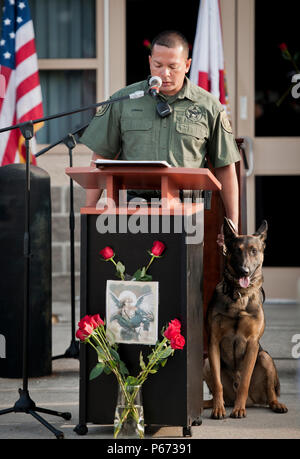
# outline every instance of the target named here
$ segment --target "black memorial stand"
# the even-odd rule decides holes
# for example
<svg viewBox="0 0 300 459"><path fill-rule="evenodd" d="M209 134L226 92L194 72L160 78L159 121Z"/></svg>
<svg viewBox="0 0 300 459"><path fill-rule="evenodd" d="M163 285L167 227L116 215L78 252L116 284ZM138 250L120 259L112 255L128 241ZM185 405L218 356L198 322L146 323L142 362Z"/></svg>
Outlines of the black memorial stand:
<svg viewBox="0 0 300 459"><path fill-rule="evenodd" d="M158 331L172 319L177 317L182 323L182 332L186 339L186 345L183 350L176 351L174 355L157 374L149 376L142 389L145 423L151 425L182 426L184 435L189 435L191 424L201 424L202 402L202 335L202 262L203 242L187 245L185 241L186 234L169 233L143 234L99 234L96 229L96 215L81 215L81 315L100 313L100 317L105 317L106 291L106 280L115 279L114 266L103 262L98 251L109 244L117 253L117 259L122 260L131 275L139 267L144 265L148 257L147 252L153 246L153 241L157 239L165 243L167 248L164 256L157 263L152 265L150 271L154 281L159 281L159 318ZM80 352L80 409L78 433L87 431L85 427L88 422L95 424L113 424L117 392L117 384L114 377L105 375L89 382L89 373L96 363L96 356L94 350L82 344ZM130 374L138 374L139 354L141 349L145 356L150 353L149 346L120 344L120 354L130 370ZM175 221L184 217L174 216L169 219L172 227ZM162 225L164 217L160 215L158 224ZM203 209L200 216L203 225ZM120 216L115 220L118 226Z"/></svg>

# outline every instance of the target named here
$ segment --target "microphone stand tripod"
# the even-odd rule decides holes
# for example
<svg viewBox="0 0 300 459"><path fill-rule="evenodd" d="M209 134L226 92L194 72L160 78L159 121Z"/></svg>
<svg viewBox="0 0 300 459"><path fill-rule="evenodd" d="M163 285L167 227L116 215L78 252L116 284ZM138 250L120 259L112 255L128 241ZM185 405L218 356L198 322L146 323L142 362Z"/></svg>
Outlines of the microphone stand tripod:
<svg viewBox="0 0 300 459"><path fill-rule="evenodd" d="M73 181L70 177L70 188L69 203L70 207L69 212L70 245L70 274L71 296L71 341L70 346L66 349L65 353L52 357L52 360L63 358L79 358L79 342L75 338L75 254L74 243L75 221L74 212ZM73 165L73 160L72 153L76 143L74 135L79 134L89 125L87 123L86 125L69 134L65 138L58 141L42 150L35 155L37 157L45 153L55 146L62 142L68 147L69 157L69 164L71 168Z"/></svg>
<svg viewBox="0 0 300 459"><path fill-rule="evenodd" d="M30 414L53 433L59 439L64 439L64 433L54 427L37 413L43 413L61 417L66 420L71 419L71 413L67 412L60 412L39 407L35 403L30 397L28 389L28 356L29 348L28 344L29 328L30 287L30 261L31 255L30 232L30 159L29 142L33 135L33 123L29 122L20 127L22 135L25 139L26 155L26 178L25 201L25 218L24 241L24 308L23 331L23 385L19 392L20 396L12 408L5 409L0 411L0 415L13 412Z"/></svg>

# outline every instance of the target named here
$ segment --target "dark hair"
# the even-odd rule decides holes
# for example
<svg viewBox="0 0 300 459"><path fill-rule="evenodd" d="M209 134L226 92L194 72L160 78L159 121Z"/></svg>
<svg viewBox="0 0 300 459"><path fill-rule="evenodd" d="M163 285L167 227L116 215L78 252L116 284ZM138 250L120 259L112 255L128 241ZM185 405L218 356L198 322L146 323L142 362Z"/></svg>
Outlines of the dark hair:
<svg viewBox="0 0 300 459"><path fill-rule="evenodd" d="M151 54L155 45L165 46L169 48L174 48L181 45L186 53L186 54L188 58L189 52L189 45L187 40L185 36L181 33L175 30L168 30L160 33L154 38L151 44Z"/></svg>

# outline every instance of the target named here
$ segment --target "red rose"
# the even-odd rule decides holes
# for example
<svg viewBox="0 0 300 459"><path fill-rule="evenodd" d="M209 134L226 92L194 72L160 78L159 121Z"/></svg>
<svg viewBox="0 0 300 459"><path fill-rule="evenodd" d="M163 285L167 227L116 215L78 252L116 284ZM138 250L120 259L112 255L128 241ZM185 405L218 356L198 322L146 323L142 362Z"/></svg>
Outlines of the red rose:
<svg viewBox="0 0 300 459"><path fill-rule="evenodd" d="M149 40L148 39L144 39L143 41L143 45L148 48L152 47L151 46L151 44Z"/></svg>
<svg viewBox="0 0 300 459"><path fill-rule="evenodd" d="M91 316L87 315L83 317L78 323L78 327L81 329L83 329L86 323L87 324L88 324L92 326L92 323Z"/></svg>
<svg viewBox="0 0 300 459"><path fill-rule="evenodd" d="M98 326L96 322L92 320L92 316L87 315L81 319L78 323L79 330L78 331L79 336L77 337L82 340L84 340L85 339L93 333L95 326L97 327ZM84 339L81 338L84 337Z"/></svg>
<svg viewBox="0 0 300 459"><path fill-rule="evenodd" d="M100 325L104 325L104 321L101 318L99 314L98 314L91 316L87 315L82 318L78 323L79 328L76 333L76 337L80 339L81 341L85 341L93 332L95 328L99 327Z"/></svg>
<svg viewBox="0 0 300 459"><path fill-rule="evenodd" d="M171 339L171 347L174 349L183 349L183 348L185 344L185 339L181 334L177 334L174 338Z"/></svg>
<svg viewBox="0 0 300 459"><path fill-rule="evenodd" d="M280 50L282 51L286 51L287 50L287 46L286 43L281 43L279 46Z"/></svg>
<svg viewBox="0 0 300 459"><path fill-rule="evenodd" d="M177 327L180 332L181 328L181 322L177 319L172 319L170 323L174 325L176 327Z"/></svg>
<svg viewBox="0 0 300 459"><path fill-rule="evenodd" d="M99 314L98 314L91 316L91 323L93 324L94 328L96 328L100 326L100 325L104 325L104 321L101 318Z"/></svg>
<svg viewBox="0 0 300 459"><path fill-rule="evenodd" d="M80 329L78 329L76 333L76 337L82 341L85 341L90 335L91 334L87 334L84 330Z"/></svg>
<svg viewBox="0 0 300 459"><path fill-rule="evenodd" d="M153 246L151 250L152 255L156 256L160 256L163 252L165 249L165 244L159 241L154 241Z"/></svg>
<svg viewBox="0 0 300 459"><path fill-rule="evenodd" d="M83 327L80 327L80 331L81 330L85 333L89 335L91 335L93 333L94 329L93 325L90 323L84 323Z"/></svg>
<svg viewBox="0 0 300 459"><path fill-rule="evenodd" d="M102 257L106 260L107 260L113 257L114 255L113 249L110 247L108 246L104 248L99 252Z"/></svg>
<svg viewBox="0 0 300 459"><path fill-rule="evenodd" d="M171 340L177 336L180 332L181 325L179 320L175 319L174 320L170 322L168 327L164 334L165 337L169 340Z"/></svg>

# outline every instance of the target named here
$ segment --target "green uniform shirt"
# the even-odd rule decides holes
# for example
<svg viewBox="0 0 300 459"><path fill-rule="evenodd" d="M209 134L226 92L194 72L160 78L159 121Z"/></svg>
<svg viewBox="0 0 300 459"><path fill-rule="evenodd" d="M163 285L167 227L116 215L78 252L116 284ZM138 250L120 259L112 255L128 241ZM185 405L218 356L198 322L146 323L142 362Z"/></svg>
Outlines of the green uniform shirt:
<svg viewBox="0 0 300 459"><path fill-rule="evenodd" d="M234 139L229 121L223 107L216 98L203 89L195 85L186 78L182 90L174 96L166 97L161 94L159 98L167 100L172 109L172 113L165 118L161 118L156 111L157 99L147 95L139 99L130 99L101 107L84 133L80 140L96 153L108 159L114 159L119 152L118 159L129 160L165 160L173 166L198 168L205 166L205 155L209 158L213 167L222 167L240 160L240 156ZM136 91L149 89L146 80L126 87L114 94L112 98L120 97Z"/></svg>

